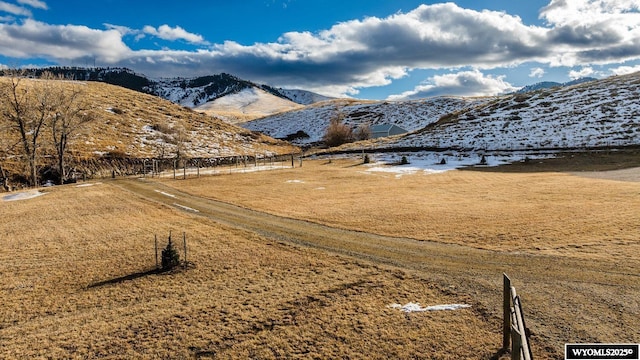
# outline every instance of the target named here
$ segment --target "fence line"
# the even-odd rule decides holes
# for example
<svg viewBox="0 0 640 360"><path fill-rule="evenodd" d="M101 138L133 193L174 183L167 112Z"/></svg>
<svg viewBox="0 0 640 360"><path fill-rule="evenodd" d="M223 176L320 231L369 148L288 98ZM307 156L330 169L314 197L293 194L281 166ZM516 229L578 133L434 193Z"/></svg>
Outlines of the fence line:
<svg viewBox="0 0 640 360"><path fill-rule="evenodd" d="M213 175L236 172L244 172L259 167L284 168L302 166L302 154L288 154L268 156L236 156L209 158L175 159L142 159L138 173L145 177L168 177L176 179L180 178L185 179L188 177L198 177L202 174L209 175Z"/></svg>
<svg viewBox="0 0 640 360"><path fill-rule="evenodd" d="M528 337L528 331L523 314L521 301L519 296L517 295L515 287L512 287L510 278L505 274L503 274L503 350L508 350L511 342L511 360L532 360L533 358Z"/></svg>

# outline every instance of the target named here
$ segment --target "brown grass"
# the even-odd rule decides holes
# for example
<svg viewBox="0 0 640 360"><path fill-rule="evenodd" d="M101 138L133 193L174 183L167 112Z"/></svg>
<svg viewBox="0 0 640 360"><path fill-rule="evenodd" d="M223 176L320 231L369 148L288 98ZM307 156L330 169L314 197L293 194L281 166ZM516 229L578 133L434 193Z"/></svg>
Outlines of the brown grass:
<svg viewBox="0 0 640 360"><path fill-rule="evenodd" d="M250 131L227 123L217 118L199 113L154 96L103 83L89 82L63 81L61 86L74 87L81 90L94 120L83 128L80 135L70 141L69 150L76 158L92 158L102 153L119 152L133 158L172 157L176 156L177 129L183 129L186 133L181 152L189 157L209 157L263 154L286 154L295 152L299 149L287 143L264 136L255 139L250 136ZM44 80L21 79L22 86L32 89ZM15 143L17 134L9 134L0 122L0 137L11 137ZM46 130L41 139L46 147L50 134ZM145 131L145 127L153 127L164 131L153 133ZM8 78L0 77L0 87L9 82ZM7 104L0 98L0 109Z"/></svg>
<svg viewBox="0 0 640 360"><path fill-rule="evenodd" d="M325 161L306 161L301 168L289 169L272 173L252 173L241 176L204 178L169 184L199 195L223 200L272 213L345 228L416 239L458 244L499 251L523 251L539 254L560 255L593 259L604 257L636 258L640 250L638 227L640 220L640 184L582 177L563 173L498 173L453 171L437 175L414 174L400 177L390 173L370 172L355 159L329 162Z"/></svg>
<svg viewBox="0 0 640 360"><path fill-rule="evenodd" d="M34 199L11 202L1 201L0 233L3 245L0 249L0 287L3 304L0 308L0 358L207 358L226 359L249 358L392 358L487 359L500 347L500 320L485 317L479 308L452 312L405 314L386 306L392 303L419 302L424 305L448 303L475 303L471 297L456 295L435 285L422 275L266 240L250 233L223 227L211 221L137 198L107 183L87 187L65 186L48 189L46 195ZM153 235L158 234L162 245L171 229L176 239L184 230L188 237L189 259L196 265L186 270L162 274L143 274L154 267Z"/></svg>
<svg viewBox="0 0 640 360"><path fill-rule="evenodd" d="M524 263L511 269L499 261L465 269L441 269L434 258L433 272L395 268L268 240L251 233L227 228L204 218L186 214L140 198L107 183L85 188L70 186L50 188L45 196L25 201L1 202L0 232L4 245L0 252L0 283L4 304L0 312L0 357L107 358L366 358L489 359L500 346L500 272L512 272L533 332L534 357L558 359L564 342L637 342L638 289L636 269L639 264L640 182L608 180L552 171L503 173L497 172L455 171L437 175L372 173L357 160L305 161L300 168L161 182L181 190L278 214L347 228L461 245L460 255L476 256L467 246L492 250L481 255L502 259L517 258ZM169 231L187 231L193 268L168 274L143 274L154 267L153 233L163 240ZM406 302L473 304L472 309L447 313L402 314L386 305Z"/></svg>

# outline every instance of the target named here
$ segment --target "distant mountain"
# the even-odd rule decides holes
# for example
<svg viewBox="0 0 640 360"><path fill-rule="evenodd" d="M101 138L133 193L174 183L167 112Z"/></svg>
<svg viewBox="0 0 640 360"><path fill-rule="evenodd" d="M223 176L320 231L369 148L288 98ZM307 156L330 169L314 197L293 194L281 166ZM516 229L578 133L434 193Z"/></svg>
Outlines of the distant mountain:
<svg viewBox="0 0 640 360"><path fill-rule="evenodd" d="M255 89L269 94L278 98L302 105L307 105L326 100L332 99L312 92L301 90L290 90L268 86L241 79L229 74L222 73L217 75L207 76L190 79L160 79L144 89L148 92L182 105L196 109L209 102L217 100L227 96L240 93L246 90ZM243 110L237 109L240 113ZM266 111L270 114L270 109Z"/></svg>
<svg viewBox="0 0 640 360"><path fill-rule="evenodd" d="M90 68L68 67L48 67L31 69L27 70L28 74L38 78L43 72L48 71L57 76L62 76L82 81L95 81L102 82L149 94L155 95L186 107L196 108L206 103L232 94L236 94L247 89L258 89L277 97L302 105L307 105L330 99L332 99L315 93L303 90L289 90L256 83L225 73L214 75L191 78L177 78L151 79L126 68Z"/></svg>
<svg viewBox="0 0 640 360"><path fill-rule="evenodd" d="M597 80L596 78L588 77L584 77L568 82L564 83L552 82L549 81L541 82L526 86L515 92L516 93L524 93L544 89L549 89L557 87L563 87L576 85L588 82Z"/></svg>

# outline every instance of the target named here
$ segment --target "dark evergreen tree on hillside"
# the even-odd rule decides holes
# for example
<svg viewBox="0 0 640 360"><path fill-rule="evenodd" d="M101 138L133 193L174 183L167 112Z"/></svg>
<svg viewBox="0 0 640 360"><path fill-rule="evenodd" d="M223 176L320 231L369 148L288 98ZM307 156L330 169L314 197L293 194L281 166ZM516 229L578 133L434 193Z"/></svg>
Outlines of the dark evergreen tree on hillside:
<svg viewBox="0 0 640 360"><path fill-rule="evenodd" d="M161 257L162 269L165 270L169 270L179 265L180 261L180 258L178 253L174 246L173 247L171 236L169 236L168 243L165 249L163 249Z"/></svg>

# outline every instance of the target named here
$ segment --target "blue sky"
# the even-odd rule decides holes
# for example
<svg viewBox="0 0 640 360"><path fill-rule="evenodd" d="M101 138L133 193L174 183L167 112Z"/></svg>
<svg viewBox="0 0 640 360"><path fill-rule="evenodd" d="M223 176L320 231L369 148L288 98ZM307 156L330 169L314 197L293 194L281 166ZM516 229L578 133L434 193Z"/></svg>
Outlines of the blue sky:
<svg viewBox="0 0 640 360"><path fill-rule="evenodd" d="M402 0L248 0L241 1L102 0L0 0L0 67L60 65L83 66L124 66L151 77L190 77L227 72L245 79L278 87L307 89L327 95L375 99L408 99L442 95L476 96L497 94L540 81L566 82L582 76L603 77L640 70L640 0L469 0L450 2Z"/></svg>

